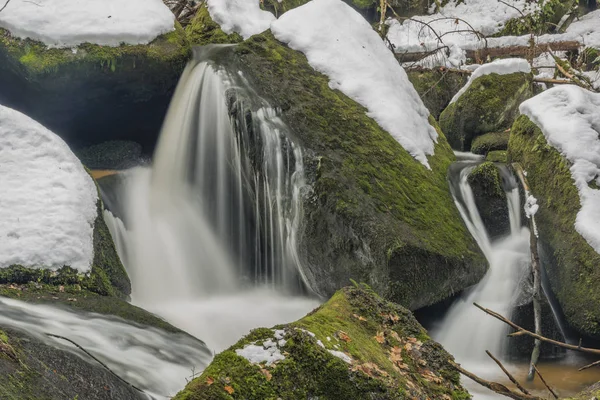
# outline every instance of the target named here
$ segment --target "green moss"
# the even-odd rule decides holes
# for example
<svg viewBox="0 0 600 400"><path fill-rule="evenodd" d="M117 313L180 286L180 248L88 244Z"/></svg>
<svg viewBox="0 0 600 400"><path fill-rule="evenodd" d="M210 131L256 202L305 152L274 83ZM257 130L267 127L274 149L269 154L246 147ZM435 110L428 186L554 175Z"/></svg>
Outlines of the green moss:
<svg viewBox="0 0 600 400"><path fill-rule="evenodd" d="M524 10L524 15L511 19L505 23L504 29L493 36L518 36L532 33L538 35L555 32L557 27L563 16L576 7L578 0L544 0L536 12L527 12L531 10Z"/></svg>
<svg viewBox="0 0 600 400"><path fill-rule="evenodd" d="M213 21L207 9L206 3L203 3L190 23L186 28L186 32L189 42L195 45L220 44L225 44L238 43L243 41L243 39L239 34L235 33L229 35L223 32L218 24Z"/></svg>
<svg viewBox="0 0 600 400"><path fill-rule="evenodd" d="M507 197L503 189L500 174L497 167L491 162L484 162L478 166L469 174L468 179L469 184L481 186L485 193L491 196L497 196L503 198Z"/></svg>
<svg viewBox="0 0 600 400"><path fill-rule="evenodd" d="M273 13L277 17L286 12L307 3L307 2L311 0L264 0L261 4L262 8Z"/></svg>
<svg viewBox="0 0 600 400"><path fill-rule="evenodd" d="M301 246L307 260L305 264L317 285L328 284L332 286L316 288L322 293L329 294L352 279L372 282L377 290L412 308L439 301L452 293L450 283L456 288L475 283L485 273L485 263L461 219L450 195L446 178L447 168L456 159L440 130L435 155L428 158L431 171L419 163L373 120L366 116L366 110L340 92L329 88L329 78L313 70L304 55L281 44L268 31L238 45L234 51L239 60L239 66L258 93L284 112L282 116L302 145L307 178L314 191L304 204L306 222ZM356 257L362 250L366 253L364 258ZM432 116L429 122L438 128ZM403 287L392 287L391 281Z"/></svg>
<svg viewBox="0 0 600 400"><path fill-rule="evenodd" d="M473 141L471 147L471 152L478 154L485 155L492 151L507 150L510 133L510 131L505 131L503 132L495 132L489 133L476 137Z"/></svg>
<svg viewBox="0 0 600 400"><path fill-rule="evenodd" d="M451 356L427 337L424 330L407 310L381 299L368 288L346 288L336 293L326 304L295 323L256 331L216 357L203 373L176 396L175 400L224 399L301 399L308 398L356 400L369 398L392 399L419 398L441 398L466 399L470 396L460 385L459 374L447 364ZM273 338L275 328L285 331L285 343L279 347L286 358L271 366L255 364L236 354L235 350ZM344 352L352 358L352 364L348 364L332 354L328 350ZM417 336L425 337L422 342Z"/></svg>
<svg viewBox="0 0 600 400"><path fill-rule="evenodd" d="M551 285L570 325L584 335L600 338L600 266L600 257L574 228L575 220L580 207L579 195L571 177L569 162L548 144L541 130L525 116L520 116L514 124L509 144L509 160L520 162L528 174L528 179L532 192L537 199L540 206L536 219L540 232L540 240L549 258L545 264Z"/></svg>
<svg viewBox="0 0 600 400"><path fill-rule="evenodd" d="M409 79L434 118L438 119L441 113L448 105L453 96L465 85L468 79L468 75L445 70L445 71L439 69L427 70L412 70L406 71Z"/></svg>
<svg viewBox="0 0 600 400"><path fill-rule="evenodd" d="M485 161L502 163L506 163L508 159L507 156L507 151L505 150L498 150L496 151L490 151L487 155L485 159Z"/></svg>
<svg viewBox="0 0 600 400"><path fill-rule="evenodd" d="M494 74L482 76L474 80L466 92L455 102L451 104L441 113L439 121L441 128L446 135L451 146L455 149L467 152L471 147L472 142L476 137L486 133L503 131L511 126L518 113L518 108L521 102L533 96L533 87L531 74L518 73L503 75Z"/></svg>

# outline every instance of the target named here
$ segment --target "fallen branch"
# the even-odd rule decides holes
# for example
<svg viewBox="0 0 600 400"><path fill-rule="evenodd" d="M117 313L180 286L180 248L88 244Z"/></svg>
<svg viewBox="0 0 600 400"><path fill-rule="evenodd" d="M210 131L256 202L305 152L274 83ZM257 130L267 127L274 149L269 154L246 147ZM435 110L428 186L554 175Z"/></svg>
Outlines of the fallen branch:
<svg viewBox="0 0 600 400"><path fill-rule="evenodd" d="M11 0L7 0L3 7L0 9L0 13L1 12L7 7Z"/></svg>
<svg viewBox="0 0 600 400"><path fill-rule="evenodd" d="M582 371L596 366L600 366L600 361L596 361L596 362L590 364L583 367L579 369L578 370L578 371Z"/></svg>
<svg viewBox="0 0 600 400"><path fill-rule="evenodd" d="M494 357L487 349L486 351L487 355L495 361L496 363L506 375L513 384L515 384L520 391L525 394L528 395L530 394L506 369L499 360Z"/></svg>
<svg viewBox="0 0 600 400"><path fill-rule="evenodd" d="M472 303L479 309L512 327L517 331L509 335L511 337L515 337L525 335L541 340L542 342L546 342L562 348L600 356L600 349L585 348L585 347L571 345L541 336L527 330L517 325L513 322L507 319L501 315L491 310L485 308L476 303Z"/></svg>
<svg viewBox="0 0 600 400"><path fill-rule="evenodd" d="M457 364L451 360L448 360L449 364L462 374L466 376L474 381L479 384L493 391L494 392L504 396L509 397L515 400L545 400L545 399L535 396L527 394L523 394L512 390L505 386L501 384L496 382L488 381L464 369Z"/></svg>
<svg viewBox="0 0 600 400"><path fill-rule="evenodd" d="M50 333L46 333L47 336L56 338L64 340L72 344L82 351L98 363L103 367L110 373L122 382L136 390L142 393L147 394L143 390L128 382L121 377L113 371L104 363L89 352L81 346L72 340L68 338Z"/></svg>
<svg viewBox="0 0 600 400"><path fill-rule="evenodd" d="M558 396L554 391L547 383L536 366L534 365L533 367L535 370L540 379L553 396L556 399L558 399Z"/></svg>

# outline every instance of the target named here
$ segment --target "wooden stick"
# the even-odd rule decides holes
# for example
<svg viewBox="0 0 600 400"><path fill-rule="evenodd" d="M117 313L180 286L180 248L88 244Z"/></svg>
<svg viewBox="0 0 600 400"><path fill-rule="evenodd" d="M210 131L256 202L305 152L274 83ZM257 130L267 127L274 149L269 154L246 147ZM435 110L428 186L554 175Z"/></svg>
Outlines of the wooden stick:
<svg viewBox="0 0 600 400"><path fill-rule="evenodd" d="M590 364L583 367L579 369L578 370L578 371L582 371L593 367L598 366L600 365L600 361L596 361L596 362Z"/></svg>
<svg viewBox="0 0 600 400"><path fill-rule="evenodd" d="M7 0L3 7L0 9L0 13L1 12L7 7L11 0Z"/></svg>
<svg viewBox="0 0 600 400"><path fill-rule="evenodd" d="M461 373L474 381L479 384L491 390L496 393L500 394L504 396L509 397L515 400L545 400L545 399L535 396L527 394L523 394L512 390L505 386L501 384L496 382L488 381L464 369L457 364L451 360L449 360L448 363Z"/></svg>
<svg viewBox="0 0 600 400"><path fill-rule="evenodd" d="M487 349L486 351L487 355L495 361L498 366L499 366L509 379L512 383L513 382L522 393L529 395L530 393L524 388L521 385L506 369L499 360L494 357Z"/></svg>
<svg viewBox="0 0 600 400"><path fill-rule="evenodd" d="M512 327L517 331L509 335L511 337L515 337L525 335L541 340L543 342L545 342L561 347L571 350L592 354L600 356L600 349L587 348L578 346L571 345L551 339L538 335L523 328L517 325L513 322L507 319L501 315L491 310L485 308L481 306L476 303L472 303L479 309Z"/></svg>
<svg viewBox="0 0 600 400"><path fill-rule="evenodd" d="M555 399L558 399L558 396L554 391L547 383L536 366L534 364L533 369L534 367L535 371L543 383L546 387L551 393Z"/></svg>

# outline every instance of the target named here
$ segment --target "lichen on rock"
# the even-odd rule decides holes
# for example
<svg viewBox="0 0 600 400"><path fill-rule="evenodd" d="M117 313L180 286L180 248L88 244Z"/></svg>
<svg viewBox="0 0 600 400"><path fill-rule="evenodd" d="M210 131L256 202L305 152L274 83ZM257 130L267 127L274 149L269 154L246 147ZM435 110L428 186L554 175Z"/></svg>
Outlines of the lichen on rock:
<svg viewBox="0 0 600 400"><path fill-rule="evenodd" d="M510 127L517 116L519 105L525 100L533 96L532 74L516 73L504 75L493 73L475 79L465 93L447 107L441 114L439 120L440 126L452 148L461 151L468 151L471 147L473 140L477 137L486 133L503 131Z"/></svg>
<svg viewBox="0 0 600 400"><path fill-rule="evenodd" d="M447 362L453 358L438 344L430 339L408 310L382 299L367 288L349 287L339 291L325 304L297 322L268 329L262 328L255 330L230 348L218 355L199 377L190 382L185 389L175 396L175 400L254 399L301 398L344 399L402 399L406 398L469 399L469 394L460 384L459 373ZM275 347L282 355L281 359L269 363L243 356L250 345L266 349Z"/></svg>

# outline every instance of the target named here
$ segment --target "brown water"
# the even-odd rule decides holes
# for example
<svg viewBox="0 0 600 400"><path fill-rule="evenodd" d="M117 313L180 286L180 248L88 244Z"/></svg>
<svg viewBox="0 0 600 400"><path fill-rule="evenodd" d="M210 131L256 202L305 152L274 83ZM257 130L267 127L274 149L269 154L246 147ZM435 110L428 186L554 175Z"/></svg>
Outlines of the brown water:
<svg viewBox="0 0 600 400"><path fill-rule="evenodd" d="M121 171L113 170L91 170L91 174L94 179L99 179L103 177L113 175L118 173Z"/></svg>
<svg viewBox="0 0 600 400"><path fill-rule="evenodd" d="M546 381L560 397L570 397L580 392L590 386L600 381L600 366L582 371L577 370L583 366L592 363L595 359L576 354L570 354L561 360L542 362L537 366ZM546 398L553 398L538 377L532 382L527 382L528 364L524 362L516 364L504 363L507 370L532 394ZM501 383L512 389L517 389L491 359L484 365L472 366L466 365L463 366L485 379ZM482 387L467 378L463 378L463 382L467 388L473 395L475 400L481 400L505 398Z"/></svg>

